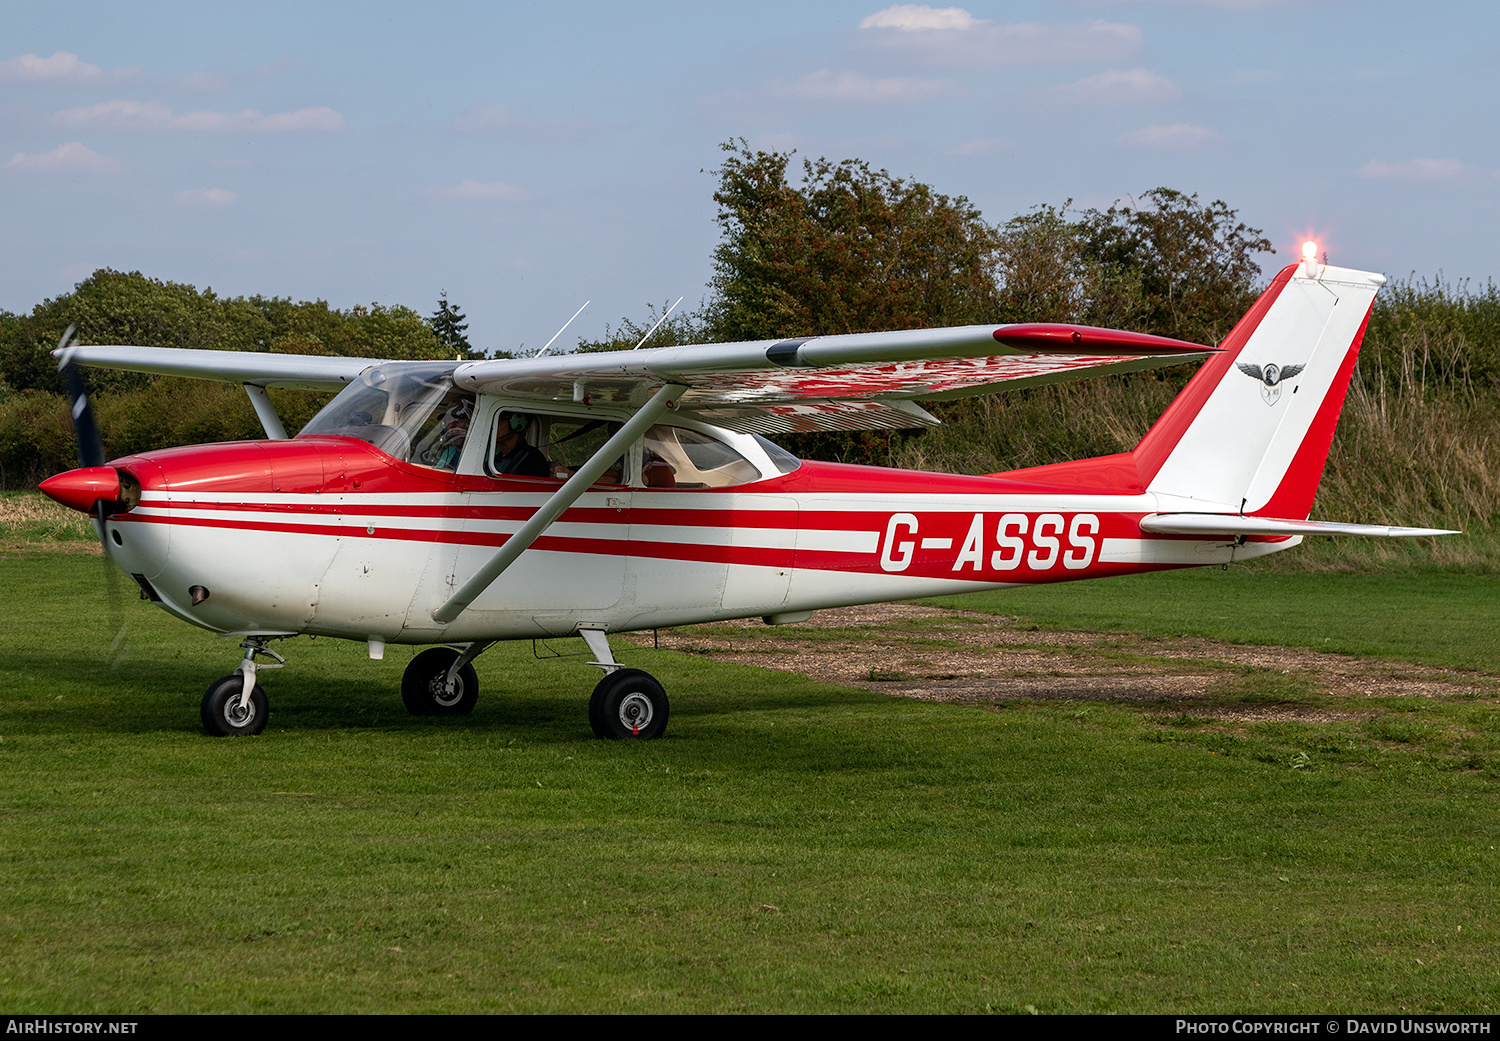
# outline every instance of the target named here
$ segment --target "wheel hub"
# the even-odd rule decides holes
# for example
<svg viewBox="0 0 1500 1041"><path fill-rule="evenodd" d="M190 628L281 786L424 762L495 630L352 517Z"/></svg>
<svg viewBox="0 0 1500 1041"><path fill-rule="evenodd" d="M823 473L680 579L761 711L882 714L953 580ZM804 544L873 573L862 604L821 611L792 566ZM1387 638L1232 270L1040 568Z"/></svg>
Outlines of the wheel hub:
<svg viewBox="0 0 1500 1041"><path fill-rule="evenodd" d="M230 726L236 729L244 729L252 724L256 715L256 711L253 699L247 699L236 696L230 696L224 703L223 714L226 721Z"/></svg>
<svg viewBox="0 0 1500 1041"><path fill-rule="evenodd" d="M432 681L430 687L434 702L439 706L445 708L450 708L458 704L462 699L464 690L462 680L455 677L451 682L447 677L447 672L439 673Z"/></svg>
<svg viewBox="0 0 1500 1041"><path fill-rule="evenodd" d="M633 733L648 726L653 718L653 709L651 701L646 695L639 693L630 693L621 700L618 712L621 723Z"/></svg>

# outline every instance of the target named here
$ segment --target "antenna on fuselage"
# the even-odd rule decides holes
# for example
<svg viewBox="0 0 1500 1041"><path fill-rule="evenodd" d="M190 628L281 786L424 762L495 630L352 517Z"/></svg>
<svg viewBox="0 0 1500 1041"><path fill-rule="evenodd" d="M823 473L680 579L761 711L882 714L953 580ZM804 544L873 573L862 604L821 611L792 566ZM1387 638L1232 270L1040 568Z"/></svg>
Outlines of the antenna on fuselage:
<svg viewBox="0 0 1500 1041"><path fill-rule="evenodd" d="M678 300L671 305L641 339L632 350L638 350L665 321L675 307L682 302L683 296L679 296Z"/></svg>
<svg viewBox="0 0 1500 1041"><path fill-rule="evenodd" d="M533 357L540 357L545 354L552 344L581 313L588 306L591 301L587 300L563 325L546 344L533 355Z"/></svg>

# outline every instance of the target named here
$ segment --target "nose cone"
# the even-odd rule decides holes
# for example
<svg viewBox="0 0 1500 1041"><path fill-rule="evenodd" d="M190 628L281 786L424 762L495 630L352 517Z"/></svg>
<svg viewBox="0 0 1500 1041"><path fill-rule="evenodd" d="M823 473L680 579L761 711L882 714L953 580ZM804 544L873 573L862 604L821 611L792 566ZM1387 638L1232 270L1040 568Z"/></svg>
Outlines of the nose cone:
<svg viewBox="0 0 1500 1041"><path fill-rule="evenodd" d="M117 501L120 497L120 477L118 471L111 467L100 466L76 469L53 476L40 484L39 489L59 503L86 513L92 513L96 502L102 499L109 502Z"/></svg>

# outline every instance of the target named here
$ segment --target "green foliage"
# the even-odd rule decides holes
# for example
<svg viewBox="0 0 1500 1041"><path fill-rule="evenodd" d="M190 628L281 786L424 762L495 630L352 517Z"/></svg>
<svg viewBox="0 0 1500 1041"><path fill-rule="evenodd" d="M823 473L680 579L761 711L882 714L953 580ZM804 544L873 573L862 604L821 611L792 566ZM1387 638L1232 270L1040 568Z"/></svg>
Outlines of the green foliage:
<svg viewBox="0 0 1500 1041"><path fill-rule="evenodd" d="M710 319L717 341L735 341L970 324L993 318L998 308L992 271L997 245L997 235L966 198L941 195L925 184L894 178L859 161L804 160L802 186L794 187L786 180L791 153L753 151L743 141L726 143L715 199L724 240L716 250Z"/></svg>
<svg viewBox="0 0 1500 1041"><path fill-rule="evenodd" d="M1217 344L1241 317L1258 292L1261 269L1254 257L1274 250L1260 230L1246 226L1222 200L1202 206L1195 195L1159 186L1140 196L1145 205L1130 208L1117 203L1105 211L1085 210L1077 224L1083 255L1116 278L1137 281L1142 304L1141 327L1154 333L1200 343Z"/></svg>
<svg viewBox="0 0 1500 1041"><path fill-rule="evenodd" d="M0 396L0 488L19 488L32 487L47 476L76 466L76 450L66 404L62 395L33 388Z"/></svg>
<svg viewBox="0 0 1500 1041"><path fill-rule="evenodd" d="M23 487L75 464L76 456L55 360L50 355L67 325L76 325L79 343L422 360L445 357L445 348L426 321L408 306L372 304L338 312L323 301L298 302L276 297L219 297L211 290L101 268L69 293L38 304L29 315L0 314L0 487ZM179 444L262 436L261 428L239 387L94 368L88 375L107 451L111 456ZM324 395L274 393L285 427L297 430L328 398Z"/></svg>
<svg viewBox="0 0 1500 1041"><path fill-rule="evenodd" d="M1147 318L1140 275L1136 270L1106 263L1089 251L1089 237L1083 222L1068 220L1066 204L1058 208L1044 205L1011 219L1000 230L996 269L1001 304L999 320L1006 322L1051 322L1133 329L1140 328Z"/></svg>
<svg viewBox="0 0 1500 1041"><path fill-rule="evenodd" d="M1492 396L1500 386L1500 287L1490 280L1480 289L1471 289L1468 282L1448 283L1440 276L1430 281L1413 277L1390 284L1378 296L1367 330L1362 366L1365 382L1391 389L1414 385L1421 392L1457 392L1463 397Z"/></svg>

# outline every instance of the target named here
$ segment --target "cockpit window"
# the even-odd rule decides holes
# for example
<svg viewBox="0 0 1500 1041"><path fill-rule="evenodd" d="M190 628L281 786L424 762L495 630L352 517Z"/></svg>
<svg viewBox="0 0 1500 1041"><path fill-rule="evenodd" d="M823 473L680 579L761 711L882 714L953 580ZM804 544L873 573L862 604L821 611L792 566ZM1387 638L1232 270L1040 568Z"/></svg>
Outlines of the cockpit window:
<svg viewBox="0 0 1500 1041"><path fill-rule="evenodd" d="M622 424L612 420L539 414L503 409L495 415L494 433L484 467L490 475L547 476L565 480L594 456ZM617 485L623 483L624 458L613 462L596 483Z"/></svg>
<svg viewBox="0 0 1500 1041"><path fill-rule="evenodd" d="M372 368L338 395L305 426L298 436L333 435L360 438L399 460L454 471L474 413L475 396L454 386L451 378L455 365L433 365Z"/></svg>

